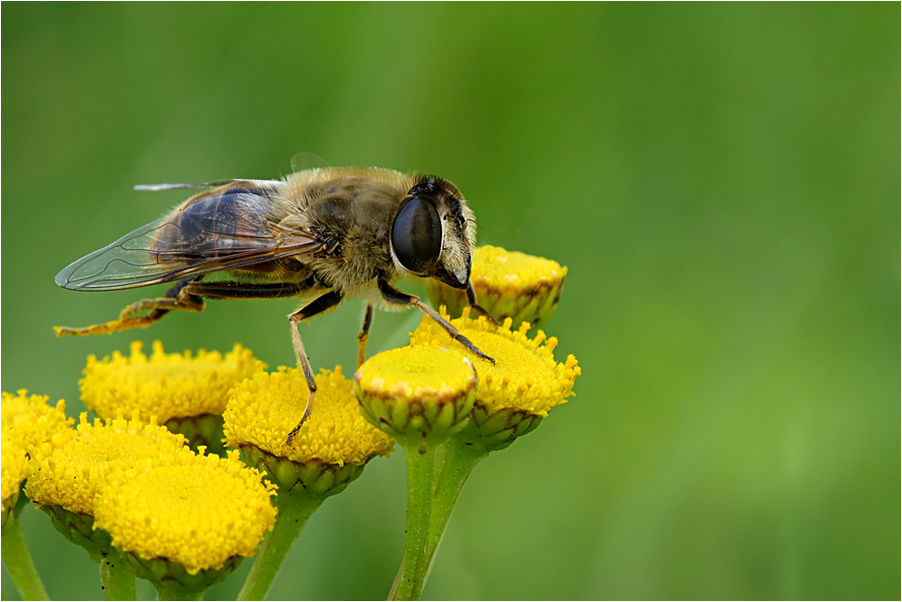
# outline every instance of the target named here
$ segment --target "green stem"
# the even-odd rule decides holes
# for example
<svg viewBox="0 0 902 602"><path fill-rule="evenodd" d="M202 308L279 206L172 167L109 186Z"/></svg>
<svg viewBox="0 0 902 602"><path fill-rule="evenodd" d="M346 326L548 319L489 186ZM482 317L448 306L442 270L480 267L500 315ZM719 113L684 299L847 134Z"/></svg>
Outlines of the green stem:
<svg viewBox="0 0 902 602"><path fill-rule="evenodd" d="M251 569L236 600L263 600L273 583L291 546L312 514L321 504L325 498L315 498L300 491L296 493L286 493L278 495L276 502L278 513L273 531L268 533L256 554Z"/></svg>
<svg viewBox="0 0 902 602"><path fill-rule="evenodd" d="M110 548L99 563L101 580L107 600L136 600L136 594L135 577L125 561L115 549Z"/></svg>
<svg viewBox="0 0 902 602"><path fill-rule="evenodd" d="M427 574L431 569L435 554L463 486L475 466L488 455L489 451L481 447L466 444L456 439L451 439L443 447L439 454L436 464L435 486L433 494L427 555Z"/></svg>
<svg viewBox="0 0 902 602"><path fill-rule="evenodd" d="M167 580L154 582L160 601L168 600L177 601L181 601L202 600L205 590L189 591L177 581L173 580Z"/></svg>
<svg viewBox="0 0 902 602"><path fill-rule="evenodd" d="M0 544L3 561L23 600L49 600L47 592L39 577L21 532L17 515L8 516L7 522L0 531Z"/></svg>
<svg viewBox="0 0 902 602"><path fill-rule="evenodd" d="M407 504L407 528L405 538L405 548L401 566L388 600L418 600L426 578L428 566L427 556L435 464L437 446L424 441L422 447L404 446L408 472L407 479L408 487Z"/></svg>

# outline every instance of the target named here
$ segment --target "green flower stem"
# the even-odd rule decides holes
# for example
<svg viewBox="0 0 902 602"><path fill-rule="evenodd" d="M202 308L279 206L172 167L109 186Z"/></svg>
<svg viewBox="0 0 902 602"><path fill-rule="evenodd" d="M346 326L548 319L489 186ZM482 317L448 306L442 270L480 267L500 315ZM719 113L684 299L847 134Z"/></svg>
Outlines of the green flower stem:
<svg viewBox="0 0 902 602"><path fill-rule="evenodd" d="M178 581L172 580L154 582L160 601L168 600L177 601L182 600L186 601L197 600L203 600L204 590L190 591L183 586Z"/></svg>
<svg viewBox="0 0 902 602"><path fill-rule="evenodd" d="M468 445L459 439L451 439L439 450L436 462L435 483L431 505L429 540L427 550L427 575L431 568L433 559L457 500L464 484L475 466L488 455L489 450L477 445Z"/></svg>
<svg viewBox="0 0 902 602"><path fill-rule="evenodd" d="M135 577L125 561L115 549L111 548L104 556L99 564L101 580L107 600L136 600L136 594Z"/></svg>
<svg viewBox="0 0 902 602"><path fill-rule="evenodd" d="M405 539L405 548L401 566L388 600L418 600L427 575L428 565L428 550L432 497L434 486L435 462L438 446L424 440L422 447L411 445L404 445L408 473L407 477L408 487L407 527Z"/></svg>
<svg viewBox="0 0 902 602"><path fill-rule="evenodd" d="M47 592L38 575L20 529L18 517L14 515L9 517L6 523L0 531L0 542L2 542L2 557L11 577L21 596L25 600L49 600Z"/></svg>
<svg viewBox="0 0 902 602"><path fill-rule="evenodd" d="M326 497L312 497L299 488L296 492L291 491L279 494L276 499L278 513L273 531L268 533L256 554L252 567L236 600L263 600L277 575L288 552L309 518L322 503Z"/></svg>

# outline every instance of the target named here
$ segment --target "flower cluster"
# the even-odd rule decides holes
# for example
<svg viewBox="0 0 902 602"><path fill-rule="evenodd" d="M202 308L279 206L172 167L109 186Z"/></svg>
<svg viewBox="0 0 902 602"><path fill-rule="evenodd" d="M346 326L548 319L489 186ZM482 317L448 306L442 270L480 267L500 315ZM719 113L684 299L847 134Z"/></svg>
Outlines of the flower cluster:
<svg viewBox="0 0 902 602"><path fill-rule="evenodd" d="M313 395L301 370L282 367L272 372L240 344L227 354L203 351L166 354L158 341L149 357L135 341L128 357L118 352L101 360L89 356L80 385L83 402L100 417L91 421L82 413L77 424L65 415L65 401L50 407L47 396L2 393L2 479L4 560L24 598L47 599L18 528L17 514L27 499L48 514L55 527L70 541L84 548L97 563L109 599L135 599L135 575L152 581L162 599L197 598L209 585L227 577L244 557L255 557L239 599L263 599L306 521L324 500L348 488L374 456L390 456L396 440L404 447L408 468L408 524L404 557L392 598L417 598L459 491L476 462L534 429L556 407L566 402L581 371L573 355L558 363L554 356L557 340L539 331L530 338L530 326L551 316L557 304L566 270L554 262L486 246L475 252L474 287L485 309L504 323L472 317L465 306L453 320L444 308L424 318L405 347L380 353L362 364L351 381L339 367L316 375ZM311 398L310 416L295 429Z"/></svg>
<svg viewBox="0 0 902 602"><path fill-rule="evenodd" d="M556 307L566 269L555 262L484 246L474 254L473 275L477 298L489 313L497 312L504 322L498 325L482 315L472 320L470 307L460 307L467 298L440 285L429 286L433 301L456 303L461 317L451 320L444 306L440 306L440 320L425 315L410 340L410 346L379 354L362 365L354 377L363 415L372 423L397 438L405 450L408 467L408 517L404 557L391 594L391 599L418 599L439 542L462 487L475 465L491 452L505 448L519 437L534 430L552 409L566 402L581 371L573 354L560 363L553 357L558 341L539 330L531 339L528 335L531 326L549 317ZM511 329L515 319L521 324L516 330ZM451 332L460 343L448 337Z"/></svg>

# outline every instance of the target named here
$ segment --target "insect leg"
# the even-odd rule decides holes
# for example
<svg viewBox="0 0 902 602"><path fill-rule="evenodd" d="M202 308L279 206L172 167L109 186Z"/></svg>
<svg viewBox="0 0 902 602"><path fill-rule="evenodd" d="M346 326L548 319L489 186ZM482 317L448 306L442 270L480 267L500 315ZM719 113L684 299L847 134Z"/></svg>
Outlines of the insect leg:
<svg viewBox="0 0 902 602"><path fill-rule="evenodd" d="M488 360L494 364L495 360L484 353L467 338L459 333L457 329L433 309L421 301L418 297L406 294L393 288L388 282L380 278L378 281L378 288L384 300L389 303L401 305L413 305L419 308L446 330L450 336L462 344L478 356Z"/></svg>
<svg viewBox="0 0 902 602"><path fill-rule="evenodd" d="M366 348L368 337L368 333L372 323L374 309L372 304L368 302L361 331L358 336L358 360L357 365L358 369L365 361L366 357Z"/></svg>
<svg viewBox="0 0 902 602"><path fill-rule="evenodd" d="M476 297L472 282L468 282L467 295L469 305L474 312L485 317L490 322L496 326L501 326L501 324L482 307L476 303Z"/></svg>
<svg viewBox="0 0 902 602"><path fill-rule="evenodd" d="M333 308L341 302L342 296L337 291L331 291L319 297L303 308L293 313L288 316L290 324L292 340L297 362L301 368L307 382L310 391L305 411L298 425L292 429L287 438L286 444L290 445L304 423L309 416L316 387L312 369L298 330L298 322L306 320L316 315Z"/></svg>
<svg viewBox="0 0 902 602"><path fill-rule="evenodd" d="M139 301L125 308L120 314L118 319L107 323L80 328L62 327L54 327L58 337L67 336L83 336L101 334L109 334L134 328L145 328L158 321L171 310L179 310L201 312L204 308L203 299L188 292L187 287L193 281L187 280L178 283L168 290L164 297L155 299L147 299ZM149 312L143 316L135 315L145 311Z"/></svg>

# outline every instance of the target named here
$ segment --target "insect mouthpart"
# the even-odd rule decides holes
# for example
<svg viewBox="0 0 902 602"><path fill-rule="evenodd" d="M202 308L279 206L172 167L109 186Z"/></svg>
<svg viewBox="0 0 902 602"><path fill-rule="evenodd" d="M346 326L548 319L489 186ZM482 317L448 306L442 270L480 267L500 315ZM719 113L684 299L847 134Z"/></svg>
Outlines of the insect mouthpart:
<svg viewBox="0 0 902 602"><path fill-rule="evenodd" d="M449 271L440 265L433 277L445 284L453 288L461 290L466 289L469 284L469 269L463 268L453 272Z"/></svg>

